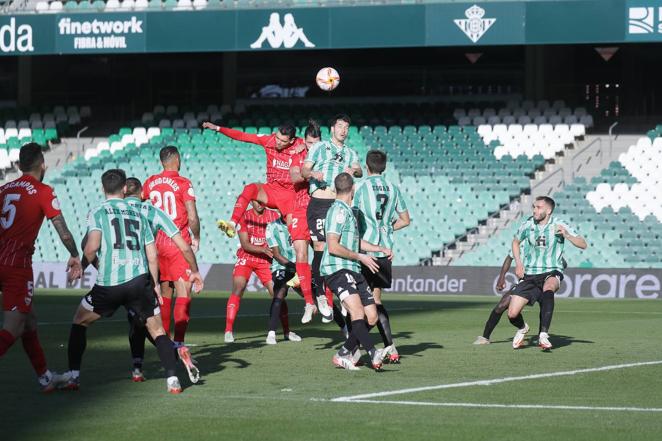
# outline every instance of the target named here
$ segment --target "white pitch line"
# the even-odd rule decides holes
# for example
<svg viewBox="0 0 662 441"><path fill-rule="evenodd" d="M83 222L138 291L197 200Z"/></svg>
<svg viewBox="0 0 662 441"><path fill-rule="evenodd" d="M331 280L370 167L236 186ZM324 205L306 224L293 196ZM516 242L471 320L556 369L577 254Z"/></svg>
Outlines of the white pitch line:
<svg viewBox="0 0 662 441"><path fill-rule="evenodd" d="M581 406L555 405L517 404L493 404L471 403L435 402L405 401L375 400L368 400L356 399L345 402L356 403L383 404L410 405L416 406L445 407L480 408L526 409L565 410L590 411L611 411L634 412L662 412L662 408L619 407L603 407Z"/></svg>
<svg viewBox="0 0 662 441"><path fill-rule="evenodd" d="M545 378L565 376L571 376L585 373L598 372L644 366L657 365L662 364L662 360L656 361L640 362L583 369L536 374L516 377L508 377L467 382L454 383L405 389L341 397L330 400L336 402L344 402L398 395L436 390L477 386L487 386L509 382Z"/></svg>

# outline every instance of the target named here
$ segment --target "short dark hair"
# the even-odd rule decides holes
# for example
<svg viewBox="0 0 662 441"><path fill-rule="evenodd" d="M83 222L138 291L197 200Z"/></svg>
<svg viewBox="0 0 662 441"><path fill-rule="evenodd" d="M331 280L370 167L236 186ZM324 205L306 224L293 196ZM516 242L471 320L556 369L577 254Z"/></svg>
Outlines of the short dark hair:
<svg viewBox="0 0 662 441"><path fill-rule="evenodd" d="M285 123L278 127L278 132L285 136L289 137L290 139L291 140L295 138L296 134L296 130L295 126L291 123Z"/></svg>
<svg viewBox="0 0 662 441"><path fill-rule="evenodd" d="M346 194L351 192L354 183L354 179L350 174L343 172L336 176L334 183L335 188L337 194Z"/></svg>
<svg viewBox="0 0 662 441"><path fill-rule="evenodd" d="M304 133L304 137L322 138L321 137L321 132L319 124L315 120L311 119L310 119Z"/></svg>
<svg viewBox="0 0 662 441"><path fill-rule="evenodd" d="M27 172L32 171L41 166L44 161L44 157L42 151L42 149L40 145L34 142L29 142L31 143L27 143L21 147L19 155L19 169L23 172Z"/></svg>
<svg viewBox="0 0 662 441"><path fill-rule="evenodd" d="M103 189L106 194L118 194L121 190L126 184L126 173L121 169L109 169L103 173L101 178Z"/></svg>
<svg viewBox="0 0 662 441"><path fill-rule="evenodd" d="M366 156L366 163L369 171L373 173L383 173L386 168L387 160L387 154L380 150L373 149L368 152Z"/></svg>
<svg viewBox="0 0 662 441"><path fill-rule="evenodd" d="M180 155L179 151L178 151L177 147L173 146L166 146L161 149L159 154L161 162L164 164L168 162L175 157L179 157Z"/></svg>
<svg viewBox="0 0 662 441"><path fill-rule="evenodd" d="M126 180L127 191L126 192L127 195L131 195L140 196L142 189L142 184L140 180L138 178L134 177L128 177Z"/></svg>
<svg viewBox="0 0 662 441"><path fill-rule="evenodd" d="M552 212L554 211L556 204L554 200L550 197L546 196L539 196L534 200L539 201L543 201L551 207Z"/></svg>
<svg viewBox="0 0 662 441"><path fill-rule="evenodd" d="M351 120L349 116L346 114L341 114L336 114L329 122L330 127L334 126L338 121L343 121L347 123L347 124L351 124Z"/></svg>

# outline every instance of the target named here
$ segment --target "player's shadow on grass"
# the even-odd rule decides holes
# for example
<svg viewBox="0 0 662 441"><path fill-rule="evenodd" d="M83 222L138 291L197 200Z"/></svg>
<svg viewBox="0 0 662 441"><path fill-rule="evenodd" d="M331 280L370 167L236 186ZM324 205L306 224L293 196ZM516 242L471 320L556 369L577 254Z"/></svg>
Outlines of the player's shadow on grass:
<svg viewBox="0 0 662 441"><path fill-rule="evenodd" d="M445 347L435 342L423 342L413 345L396 345L399 355L406 357L421 357L423 353L429 350L439 349L443 349Z"/></svg>
<svg viewBox="0 0 662 441"><path fill-rule="evenodd" d="M553 350L555 347L556 349L572 345L573 344L594 344L594 341L588 340L577 339L571 336L553 334L550 336L550 340L553 346Z"/></svg>
<svg viewBox="0 0 662 441"><path fill-rule="evenodd" d="M237 369L244 369L250 367L251 363L241 358L233 356L234 352L241 350L248 350L264 347L264 342L247 339L240 339L231 344L213 344L197 346L194 351L193 356L201 370L202 375L220 372L226 369L232 368Z"/></svg>

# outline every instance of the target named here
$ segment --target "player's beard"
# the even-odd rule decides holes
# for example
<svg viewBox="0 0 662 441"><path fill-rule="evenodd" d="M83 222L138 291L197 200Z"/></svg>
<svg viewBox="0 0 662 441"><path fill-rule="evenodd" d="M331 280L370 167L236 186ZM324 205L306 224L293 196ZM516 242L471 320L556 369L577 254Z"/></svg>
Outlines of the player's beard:
<svg viewBox="0 0 662 441"><path fill-rule="evenodd" d="M43 180L45 176L45 169L42 168L40 172L40 176L39 181L42 182L43 182Z"/></svg>

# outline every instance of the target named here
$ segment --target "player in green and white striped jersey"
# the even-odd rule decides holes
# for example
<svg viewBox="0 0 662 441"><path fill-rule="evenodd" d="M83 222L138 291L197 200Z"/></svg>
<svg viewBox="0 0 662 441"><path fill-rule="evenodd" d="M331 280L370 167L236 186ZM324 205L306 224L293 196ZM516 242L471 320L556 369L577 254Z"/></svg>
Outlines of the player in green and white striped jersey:
<svg viewBox="0 0 662 441"><path fill-rule="evenodd" d="M384 247L392 250L394 246L394 231L407 227L410 223L410 218L405 201L399 187L386 178L381 174L386 170L387 156L382 150L370 150L366 156L367 178L357 185L353 203L359 214L359 227L362 235L362 239L372 244ZM398 363L399 355L393 341L389 316L381 300L382 289L387 289L391 287L392 277L392 260L381 253L370 253L376 256L379 270L374 273L364 266L361 272L366 279L374 295L378 314L377 326L383 341L386 354L391 362Z"/></svg>
<svg viewBox="0 0 662 441"><path fill-rule="evenodd" d="M146 326L153 339L167 376L167 390L172 393L178 393L182 391L179 381L175 374L175 358L172 341L165 334L159 313L158 293L155 289L158 279L158 264L153 235L146 219L140 212L126 203L123 199L126 189L126 176L123 170L113 169L105 172L101 177L106 200L89 215L88 237L84 252L88 262L98 258L99 271L97 282L89 293L84 297L75 314L68 345L70 379L64 388L75 390L79 388L80 367L86 344L86 328L102 316L109 317L122 305L136 320ZM179 351L182 362L189 355L187 349ZM196 381L199 377L196 369L188 374Z"/></svg>
<svg viewBox="0 0 662 441"><path fill-rule="evenodd" d="M124 201L130 206L140 211L146 219L155 239L158 231L162 231L175 245L180 251L191 270L191 280L202 280L198 267L196 258L191 246L182 236L178 228L170 217L162 210L154 206L149 200L141 202L142 185L141 181L133 176L126 179L126 191ZM144 359L145 343L147 332L146 328L137 324L129 315L130 330L129 339L133 362L132 378L133 382L144 382L145 378L142 368Z"/></svg>
<svg viewBox="0 0 662 441"><path fill-rule="evenodd" d="M580 236L565 222L552 215L555 208L555 201L546 195L535 198L533 206L533 216L524 221L513 238L512 251L516 266L516 276L521 280L513 290L508 312L508 316L511 322L518 330L513 340L513 349L523 347L525 334L530 330L520 313L526 304L532 305L538 300L541 304L541 323L538 344L544 350L552 349L548 333L554 309L554 295L558 290L563 277L564 264L563 253L566 240L582 250L588 246L584 238ZM523 254L520 248L524 241Z"/></svg>
<svg viewBox="0 0 662 441"><path fill-rule="evenodd" d="M360 272L360 264L365 265L370 271L375 272L379 269L375 257L360 252L360 249L369 252L381 252L388 256L392 255L390 250L361 240L357 220L351 207L353 194L353 178L347 173L341 173L335 178L336 200L328 211L325 223L326 247L323 254L321 265L321 273L328 288L335 293L351 317L351 330L348 338L343 346L334 356L332 360L335 365L347 369L357 369L350 357L358 348L359 342L370 355L373 368L380 369L383 359L383 350L376 350L368 331L368 325L373 326L377 321L377 313L374 297L364 277Z"/></svg>
<svg viewBox="0 0 662 441"><path fill-rule="evenodd" d="M320 271L320 264L324 247L324 224L327 212L335 199L334 178L344 171L355 177L361 177L363 173L360 166L358 154L346 145L351 119L346 115L341 114L335 116L330 122L330 140L318 142L311 147L301 167L301 176L308 181L309 191L311 198L306 213L307 222L314 253L311 268L313 281L316 288L316 295L320 312L324 315L323 303L325 298L324 293L323 281ZM324 321L329 322L333 316L333 312L329 309Z"/></svg>
<svg viewBox="0 0 662 441"><path fill-rule="evenodd" d="M277 219L266 226L266 241L273 254L271 269L273 285L273 296L270 311L269 329L266 341L267 344L276 344L276 331L279 319L281 321L286 339L291 341L300 342L302 338L289 330L289 325L287 320L288 308L285 298L288 292L288 283L296 274L296 255L286 223L281 218ZM296 288L297 292L302 295L301 289Z"/></svg>

